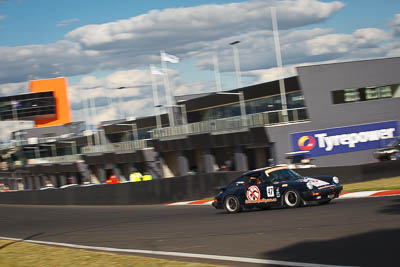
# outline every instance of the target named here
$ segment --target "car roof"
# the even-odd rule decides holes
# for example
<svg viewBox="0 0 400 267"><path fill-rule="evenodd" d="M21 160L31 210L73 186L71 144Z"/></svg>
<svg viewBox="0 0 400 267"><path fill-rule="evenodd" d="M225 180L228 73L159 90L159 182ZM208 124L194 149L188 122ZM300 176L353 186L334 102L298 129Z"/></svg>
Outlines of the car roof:
<svg viewBox="0 0 400 267"><path fill-rule="evenodd" d="M287 165L283 164L281 165L277 165L265 167L257 169L256 169L249 171L245 172L244 175L247 175L263 171L270 169L276 168L279 167L287 167Z"/></svg>

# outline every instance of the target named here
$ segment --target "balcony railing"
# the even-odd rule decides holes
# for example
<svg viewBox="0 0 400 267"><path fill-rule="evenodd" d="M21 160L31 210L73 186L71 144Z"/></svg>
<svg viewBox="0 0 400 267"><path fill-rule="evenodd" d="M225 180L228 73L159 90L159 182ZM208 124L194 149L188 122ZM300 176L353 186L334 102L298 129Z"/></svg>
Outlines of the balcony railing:
<svg viewBox="0 0 400 267"><path fill-rule="evenodd" d="M152 139L165 139L171 137L186 135L208 133L217 133L239 131L244 131L254 127L259 127L278 124L291 123L308 120L308 116L305 108L298 108L294 109L288 109L287 112L288 113L287 120L285 120L282 110L251 114L244 116L238 116L214 120L205 121L170 127L154 129L151 134Z"/></svg>
<svg viewBox="0 0 400 267"><path fill-rule="evenodd" d="M68 155L51 157L46 157L31 159L29 159L27 163L30 165L41 164L51 163L76 162L83 161L83 160L80 154L76 154L72 155Z"/></svg>
<svg viewBox="0 0 400 267"><path fill-rule="evenodd" d="M64 140L69 140L74 137L81 137L81 135L70 134L66 134L66 138L65 136L43 137L45 138L30 138L33 140L12 140L11 142L7 143L0 144L0 150L3 150L12 148L20 146L42 144L51 143Z"/></svg>
<svg viewBox="0 0 400 267"><path fill-rule="evenodd" d="M82 148L82 154L93 153L116 152L123 151L131 151L142 150L148 148L147 140L137 140L133 141L129 141L125 142L113 143L101 145L90 146Z"/></svg>
<svg viewBox="0 0 400 267"><path fill-rule="evenodd" d="M151 139L165 139L195 134L200 134L204 133L213 134L228 132L246 131L250 128L255 127L261 127L271 125L292 123L296 122L307 121L308 117L306 108L287 109L288 116L285 120L282 110L251 114L244 116L238 116L220 119L192 123L184 125L180 125L173 127L158 128L151 131ZM152 147L151 143L149 139L139 140L84 147L81 150L82 154L127 151L134 151L141 150ZM80 160L80 155L69 155L67 156L52 157L36 159L36 162L44 163L59 162L67 162ZM12 147L30 144L27 140L22 140L7 144L1 144L0 149L12 148ZM47 138L41 138L37 140L39 144L49 142L57 141L62 138L52 137Z"/></svg>

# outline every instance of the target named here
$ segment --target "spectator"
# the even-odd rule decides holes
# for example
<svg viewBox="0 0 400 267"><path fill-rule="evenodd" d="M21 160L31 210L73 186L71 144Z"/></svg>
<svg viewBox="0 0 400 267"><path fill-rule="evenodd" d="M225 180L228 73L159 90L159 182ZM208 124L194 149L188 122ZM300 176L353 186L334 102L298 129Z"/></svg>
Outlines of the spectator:
<svg viewBox="0 0 400 267"><path fill-rule="evenodd" d="M106 184L115 184L120 183L120 181L116 175L114 174L112 174L109 179L106 180Z"/></svg>
<svg viewBox="0 0 400 267"><path fill-rule="evenodd" d="M46 182L45 187L49 187L50 188L54 187L54 186L51 182L50 180L46 180Z"/></svg>
<svg viewBox="0 0 400 267"><path fill-rule="evenodd" d="M228 171L227 166L223 164L222 164L219 170L220 171Z"/></svg>
<svg viewBox="0 0 400 267"><path fill-rule="evenodd" d="M228 159L230 160L226 160L224 163L224 164L226 167L227 171L232 171L233 169L233 164L232 160Z"/></svg>
<svg viewBox="0 0 400 267"><path fill-rule="evenodd" d="M142 181L143 177L141 173L137 171L130 174L130 181L133 182L138 182Z"/></svg>
<svg viewBox="0 0 400 267"><path fill-rule="evenodd" d="M152 180L152 176L149 172L145 172L142 178L142 181L148 181Z"/></svg>

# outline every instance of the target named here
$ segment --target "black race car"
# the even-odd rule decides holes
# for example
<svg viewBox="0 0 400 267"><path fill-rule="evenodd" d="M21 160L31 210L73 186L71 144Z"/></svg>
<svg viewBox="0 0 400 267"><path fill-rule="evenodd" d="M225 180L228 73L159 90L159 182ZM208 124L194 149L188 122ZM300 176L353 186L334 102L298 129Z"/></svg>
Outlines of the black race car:
<svg viewBox="0 0 400 267"><path fill-rule="evenodd" d="M400 137L393 139L386 147L378 149L375 151L374 152L374 157L381 161L389 160L393 160L400 159Z"/></svg>
<svg viewBox="0 0 400 267"><path fill-rule="evenodd" d="M274 167L268 167L250 171L245 173L240 177L228 185L219 188L221 191L215 198L212 204L216 209L224 209L229 213L235 213L239 212L243 209L260 208L265 209L274 206L282 206L290 208L294 208L309 201L315 201L321 204L329 203L333 199L338 197L343 188L339 183L339 179L335 176L313 177L303 177L285 166L276 166Z"/></svg>

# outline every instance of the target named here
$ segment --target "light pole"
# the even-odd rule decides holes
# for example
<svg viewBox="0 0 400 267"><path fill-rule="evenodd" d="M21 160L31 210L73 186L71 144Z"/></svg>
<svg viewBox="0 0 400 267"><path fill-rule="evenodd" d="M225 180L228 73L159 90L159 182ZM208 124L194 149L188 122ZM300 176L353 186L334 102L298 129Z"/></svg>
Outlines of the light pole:
<svg viewBox="0 0 400 267"><path fill-rule="evenodd" d="M90 102L91 112L93 116L92 115L94 123L95 124L91 126L94 131L94 125L98 125L97 124L97 116L96 105L95 100L94 98L90 98Z"/></svg>
<svg viewBox="0 0 400 267"><path fill-rule="evenodd" d="M168 75L167 68L166 60L163 59L165 54L167 54L163 51L160 51L161 59L161 65L164 72L165 73L164 78L164 86L166 91L166 95L167 105L169 106L173 105L174 102L173 97L174 94L173 94L171 89ZM169 126L175 126L175 120L174 116L173 107L168 107Z"/></svg>
<svg viewBox="0 0 400 267"><path fill-rule="evenodd" d="M160 105L154 106L160 108L160 107L164 107L171 108L173 112L173 108L175 107L179 107L181 109L182 117L182 122L183 124L187 124L188 122L187 118L186 105L184 104L178 104L174 105Z"/></svg>
<svg viewBox="0 0 400 267"><path fill-rule="evenodd" d="M86 124L88 125L91 118L91 116L94 121L95 126L97 124L97 114L96 103L94 98L90 97L90 94L87 94L86 98L86 102L82 99L85 111L86 110L87 110L86 115L86 119L87 123ZM108 106L112 105L112 100L110 96L112 94L106 94L107 102ZM119 94L118 99L120 109L122 106L121 96ZM106 88L109 89L125 89L128 87L120 86L122 87ZM89 87L91 88L86 88L87 90L92 89L103 87L103 86L98 85L100 86ZM90 129L94 131L94 126L92 125L91 125ZM120 113L121 117L125 114ZM117 111L119 110L118 108Z"/></svg>
<svg viewBox="0 0 400 267"><path fill-rule="evenodd" d="M21 142L20 129L21 128L20 125L18 118L18 114L17 105L19 105L19 101L13 100L11 100L11 104L13 119L14 120L17 122L17 130L15 131L15 135L16 141L20 143ZM17 137L18 134L18 139Z"/></svg>
<svg viewBox="0 0 400 267"><path fill-rule="evenodd" d="M118 99L121 112L121 114L120 112L121 117L126 117L125 111L123 114L122 111L123 107L122 102L122 98L119 94L118 97ZM122 87L114 88L118 90L126 89L129 87L120 86Z"/></svg>
<svg viewBox="0 0 400 267"><path fill-rule="evenodd" d="M119 123L115 125L126 126L131 126L132 135L132 139L134 140L138 140L139 139L138 134L137 124L135 123L129 124Z"/></svg>
<svg viewBox="0 0 400 267"><path fill-rule="evenodd" d="M287 108L286 93L284 79L283 74L282 59L281 54L279 37L277 19L276 15L276 11L274 7L271 7L271 15L273 30L274 37L275 51L277 64L278 68L279 78L279 82L281 98L282 110L282 114L284 121L288 121L288 113Z"/></svg>
<svg viewBox="0 0 400 267"><path fill-rule="evenodd" d="M218 92L222 91L221 80L219 68L219 65L217 53L215 52L213 55L214 71L216 84L217 90Z"/></svg>
<svg viewBox="0 0 400 267"><path fill-rule="evenodd" d="M153 99L153 104L155 109L156 123L156 128L162 128L161 118L160 113L160 109L158 108L156 108L159 104L157 80L154 76L156 74L161 75L165 75L161 70L157 70L155 66L151 65L150 66L150 74L152 83Z"/></svg>
<svg viewBox="0 0 400 267"><path fill-rule="evenodd" d="M95 113L96 108L95 106L95 102L92 97L89 96L92 95L87 93L86 95L86 99L81 98L83 103L83 108L86 112L85 113L87 114L84 114L86 118L85 117L86 125L86 129L93 129L93 125L90 123L91 119L95 119L94 120L97 118L90 118L92 117L96 117ZM95 86L97 87L85 88L88 90L98 88L101 86ZM84 95L83 93L82 96ZM93 106L94 104L94 108Z"/></svg>
<svg viewBox="0 0 400 267"><path fill-rule="evenodd" d="M238 49L236 45L240 43L240 41L235 41L229 44L233 47L234 60L235 70L236 75L237 87L240 88L242 87L241 76L240 68L239 55Z"/></svg>

